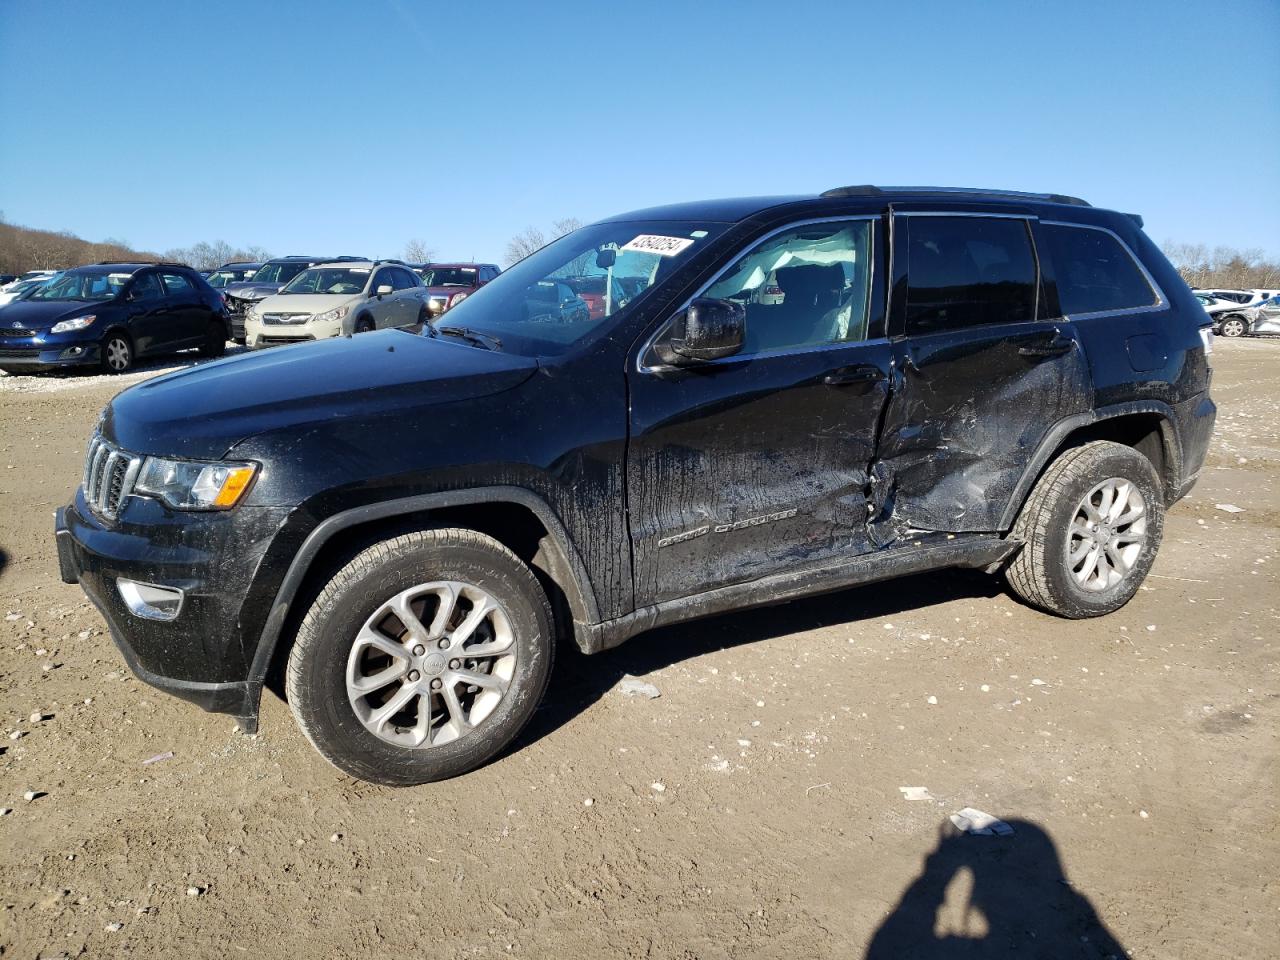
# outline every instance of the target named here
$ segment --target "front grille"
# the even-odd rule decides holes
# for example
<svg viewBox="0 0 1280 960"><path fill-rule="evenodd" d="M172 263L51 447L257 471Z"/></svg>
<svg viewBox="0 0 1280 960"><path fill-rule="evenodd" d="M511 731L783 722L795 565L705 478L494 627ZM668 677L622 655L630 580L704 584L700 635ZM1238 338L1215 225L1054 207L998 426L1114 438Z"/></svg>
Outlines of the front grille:
<svg viewBox="0 0 1280 960"><path fill-rule="evenodd" d="M262 315L263 323L269 325L292 325L303 324L310 318L311 314L307 313L266 313Z"/></svg>
<svg viewBox="0 0 1280 960"><path fill-rule="evenodd" d="M36 336L36 330L18 327L8 327L6 328L0 328L0 337L8 337L21 338Z"/></svg>
<svg viewBox="0 0 1280 960"><path fill-rule="evenodd" d="M132 456L95 434L91 439L87 452L83 483L85 501L95 513L112 520L118 515L126 497L130 494L144 458Z"/></svg>
<svg viewBox="0 0 1280 960"><path fill-rule="evenodd" d="M31 347L26 349L0 349L0 358L28 358L39 355L40 347Z"/></svg>

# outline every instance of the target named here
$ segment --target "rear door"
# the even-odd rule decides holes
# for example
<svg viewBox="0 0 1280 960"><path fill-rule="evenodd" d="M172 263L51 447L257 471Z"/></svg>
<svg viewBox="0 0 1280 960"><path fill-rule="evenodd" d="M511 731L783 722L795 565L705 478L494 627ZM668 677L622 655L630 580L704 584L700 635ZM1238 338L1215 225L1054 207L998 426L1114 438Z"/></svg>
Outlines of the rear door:
<svg viewBox="0 0 1280 960"><path fill-rule="evenodd" d="M1092 409L1092 386L1083 348L1074 324L1047 301L1035 244L1037 220L1031 215L937 209L896 211L893 217L894 280L890 324L895 340L896 374L873 474L872 533L883 545L918 531L973 532L999 530L1016 485L1041 440L1060 419Z"/></svg>
<svg viewBox="0 0 1280 960"><path fill-rule="evenodd" d="M202 300L198 290L190 278L180 271L161 269L159 273L164 290L170 318L165 330L168 348L179 349L202 344L206 338L206 334L212 315L208 307Z"/></svg>
<svg viewBox="0 0 1280 960"><path fill-rule="evenodd" d="M747 313L746 345L738 355L685 368L662 367L649 343L643 347L629 376L631 400L627 485L638 605L660 602L809 565L856 556L872 549L867 530L867 473L887 392L893 348L884 335L884 271L875 267L881 251L879 217L813 220L781 228L752 243L699 295L744 303ZM789 287L784 298L761 296L765 279L774 271Z"/></svg>

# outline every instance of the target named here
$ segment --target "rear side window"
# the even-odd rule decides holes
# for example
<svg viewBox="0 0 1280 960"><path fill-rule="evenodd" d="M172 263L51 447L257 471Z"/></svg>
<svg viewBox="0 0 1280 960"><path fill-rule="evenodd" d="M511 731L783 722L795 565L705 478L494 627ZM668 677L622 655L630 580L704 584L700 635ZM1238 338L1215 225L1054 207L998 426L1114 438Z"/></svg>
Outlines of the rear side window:
<svg viewBox="0 0 1280 960"><path fill-rule="evenodd" d="M1056 277L1061 310L1066 316L1128 310L1157 305L1159 299L1129 251L1111 233L1098 229L1058 224L1042 224L1041 229Z"/></svg>
<svg viewBox="0 0 1280 960"><path fill-rule="evenodd" d="M917 335L984 325L1034 321L1036 316L1038 271L1026 220L1008 218L911 216L906 219L908 234L908 282L906 312L906 333Z"/></svg>
<svg viewBox="0 0 1280 960"><path fill-rule="evenodd" d="M161 275L166 293L170 295L191 293L194 289L193 284L184 276L178 273L164 272Z"/></svg>

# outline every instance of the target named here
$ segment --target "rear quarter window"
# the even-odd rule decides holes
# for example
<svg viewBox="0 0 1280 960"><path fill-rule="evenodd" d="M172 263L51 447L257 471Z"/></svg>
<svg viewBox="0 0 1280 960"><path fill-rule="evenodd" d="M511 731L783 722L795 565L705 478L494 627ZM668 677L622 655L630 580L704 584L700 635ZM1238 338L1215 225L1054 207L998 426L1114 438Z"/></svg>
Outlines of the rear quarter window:
<svg viewBox="0 0 1280 960"><path fill-rule="evenodd" d="M1158 305L1159 297L1128 249L1109 232L1088 227L1046 223L1041 225L1041 234L1053 263L1061 309L1066 316L1131 310Z"/></svg>

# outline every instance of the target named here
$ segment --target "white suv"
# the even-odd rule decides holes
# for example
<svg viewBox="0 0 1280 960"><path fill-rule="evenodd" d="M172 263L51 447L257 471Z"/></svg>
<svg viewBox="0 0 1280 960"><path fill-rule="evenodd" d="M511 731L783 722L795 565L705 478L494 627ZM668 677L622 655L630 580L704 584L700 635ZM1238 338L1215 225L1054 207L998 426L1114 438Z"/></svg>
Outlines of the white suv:
<svg viewBox="0 0 1280 960"><path fill-rule="evenodd" d="M280 344L322 339L392 327L406 327L426 321L428 292L418 276L399 260L384 261L346 261L317 264L301 272L277 293L256 303L246 315L245 330L247 345L253 349Z"/></svg>

